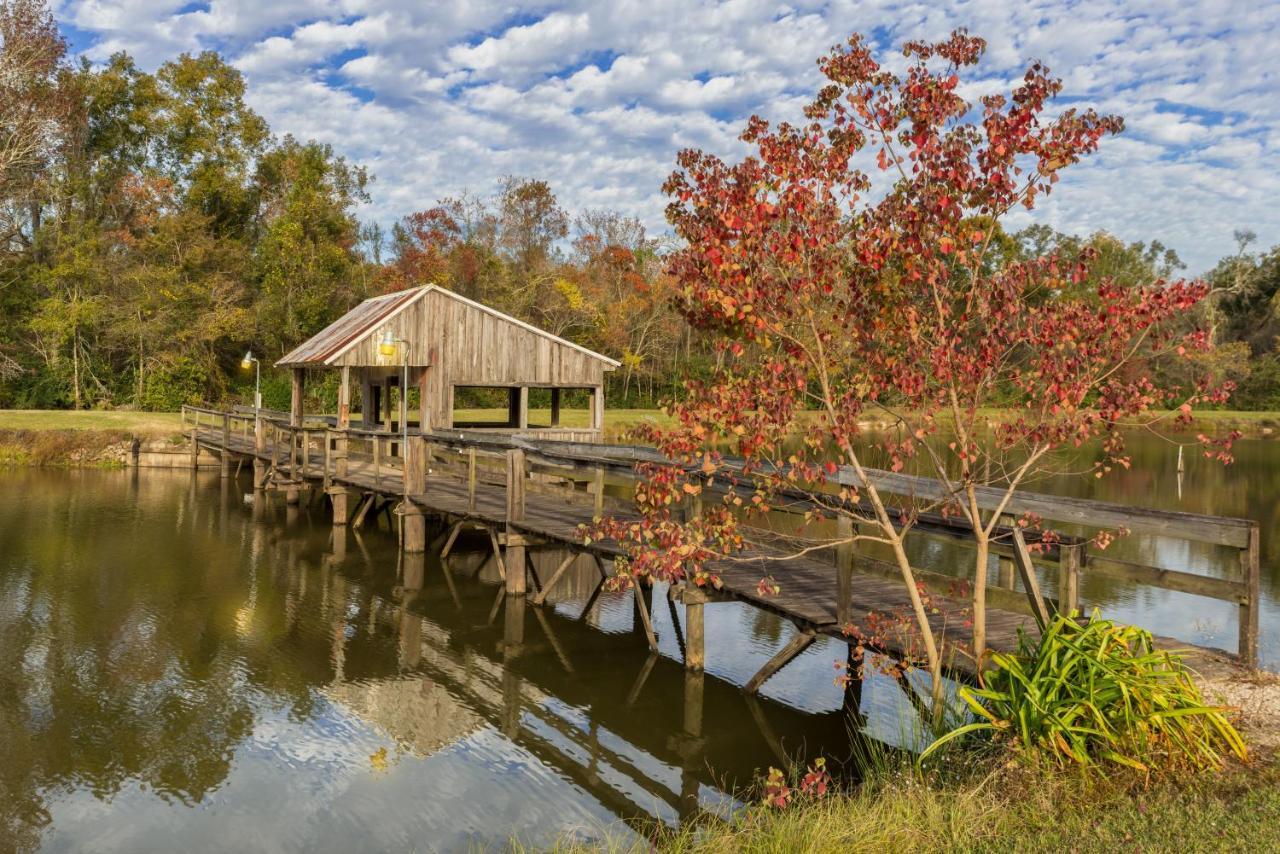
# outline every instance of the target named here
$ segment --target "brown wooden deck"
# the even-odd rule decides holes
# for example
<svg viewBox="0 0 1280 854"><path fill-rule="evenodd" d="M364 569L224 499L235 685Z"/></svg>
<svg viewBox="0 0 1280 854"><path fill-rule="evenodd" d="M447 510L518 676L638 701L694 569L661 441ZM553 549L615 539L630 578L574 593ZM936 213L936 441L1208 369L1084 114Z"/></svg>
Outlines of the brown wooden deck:
<svg viewBox="0 0 1280 854"><path fill-rule="evenodd" d="M522 513L512 514L507 482L495 468L480 473L459 464L456 450L426 466L421 487L407 497L414 509L456 526L473 524L489 531L496 551L500 541L507 543L508 565L514 547L522 564L525 549L549 545L589 552L606 561L619 553L616 545L604 541L583 546L580 525L590 523L604 500L602 487L597 493L585 492L564 480L558 486L529 479L523 489ZM709 596L742 601L784 616L800 629L799 639L747 685L752 691L822 634L843 639L846 623L840 619L837 570L831 558L821 554L777 560L784 553L762 536L737 558L710 566L724 585ZM402 467L374 454L371 459L349 454L339 467L321 447L332 438L331 431L311 430L325 440L295 443L282 447L249 433L229 431L225 426L196 428L198 445L226 452L227 459L259 460L271 474L272 486L289 490L326 487L359 495L350 516L360 518L360 504L375 495L390 501L404 498ZM860 556L848 586L848 616L855 625L863 622L868 614L908 613L909 601L893 566ZM935 595L940 607L932 622L950 670L971 673L972 661L963 651L970 632L959 614L967 605ZM988 606L988 645L997 651L1015 648L1019 630L1035 633L1037 623L1026 613ZM1199 670L1215 674L1234 665L1232 657L1218 650L1200 649L1172 639L1160 638L1161 645L1190 651L1190 665ZM878 639L883 652L894 657L912 653L913 636L906 630L898 638L891 633ZM697 608L697 628L690 630L690 641L701 645L701 609L704 593L693 588L685 598L687 608ZM762 596L757 583L769 573L781 588L777 594ZM627 516L624 503L616 502L609 512L616 516ZM398 436L387 434L373 440L398 445ZM306 456L297 451L291 464L290 447L307 446ZM537 579L534 584L554 583L554 579Z"/></svg>

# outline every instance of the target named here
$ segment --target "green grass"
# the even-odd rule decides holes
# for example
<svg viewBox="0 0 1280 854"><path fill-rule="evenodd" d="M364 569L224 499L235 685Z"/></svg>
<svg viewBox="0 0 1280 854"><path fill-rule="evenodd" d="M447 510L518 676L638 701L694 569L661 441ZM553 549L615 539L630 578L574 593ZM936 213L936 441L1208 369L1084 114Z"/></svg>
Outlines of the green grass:
<svg viewBox="0 0 1280 854"><path fill-rule="evenodd" d="M179 413L163 413L120 411L21 410L0 410L0 430L102 430L121 431L141 437L162 436L179 432L181 428L181 417Z"/></svg>
<svg viewBox="0 0 1280 854"><path fill-rule="evenodd" d="M962 781L929 784L908 773L890 775L850 793L793 805L785 809L754 806L731 822L711 820L678 829L642 828L643 843L620 842L605 847L615 851L732 852L1035 851L1112 852L1280 850L1280 772L1273 763L1258 763L1250 767L1235 767L1220 775L1193 775L1140 786L1135 777L1037 772L1020 765L991 770L991 766L970 768Z"/></svg>
<svg viewBox="0 0 1280 854"><path fill-rule="evenodd" d="M19 430L93 429L98 430L119 430L143 437L168 435L180 430L181 418L180 413L160 413L125 411L0 410L0 429ZM1216 430L1238 429L1247 435L1262 435L1269 429L1280 435L1280 412L1272 411L1255 412L1226 410L1210 411L1195 412L1196 422L1191 429L1206 427ZM669 424L671 420L655 409L607 409L605 413L605 429L613 436L646 421ZM493 409L459 409L455 417L459 420L505 420L505 410ZM581 409L562 410L561 424L568 427L584 427L588 424L589 412ZM530 409L530 423L545 425L550 421L549 409ZM874 415L869 414L868 421L875 422Z"/></svg>

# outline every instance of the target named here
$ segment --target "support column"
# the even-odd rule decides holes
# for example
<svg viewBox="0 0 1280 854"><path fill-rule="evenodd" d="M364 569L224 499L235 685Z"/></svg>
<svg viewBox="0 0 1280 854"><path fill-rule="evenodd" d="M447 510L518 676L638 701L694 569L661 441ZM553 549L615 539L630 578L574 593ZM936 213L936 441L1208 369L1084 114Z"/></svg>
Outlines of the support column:
<svg viewBox="0 0 1280 854"><path fill-rule="evenodd" d="M290 422L291 427L301 427L304 416L303 403L303 397L305 385L305 368L294 368L292 372ZM298 505L301 490L296 486L297 474L298 453L296 443L296 434L290 432L289 453L289 465L291 484L286 493L286 504L291 505Z"/></svg>
<svg viewBox="0 0 1280 854"><path fill-rule="evenodd" d="M998 556L998 586L1010 590L1015 590L1015 567L1012 557Z"/></svg>
<svg viewBox="0 0 1280 854"><path fill-rule="evenodd" d="M340 431L334 441L335 451L333 458L333 475L344 479L348 473L348 464L349 442L346 431L350 428L350 367L343 366L338 394L337 430ZM331 480L329 490L332 507L333 525L344 526L348 523L350 490L344 482L334 483ZM327 451L331 437L327 430L323 435L326 449L326 459L330 458ZM330 473L327 468L324 475L329 478Z"/></svg>
<svg viewBox="0 0 1280 854"><path fill-rule="evenodd" d="M230 414L223 412L222 417L222 451L220 457L220 472L223 479L229 478L232 473L231 465L230 440Z"/></svg>
<svg viewBox="0 0 1280 854"><path fill-rule="evenodd" d="M372 382L370 371L366 368L361 371L361 422L363 429L374 430L378 422L379 408L381 401L380 388Z"/></svg>
<svg viewBox="0 0 1280 854"><path fill-rule="evenodd" d="M602 384L591 389L591 428L602 432L604 420L604 388Z"/></svg>
<svg viewBox="0 0 1280 854"><path fill-rule="evenodd" d="M430 376L431 370L429 366L424 366L418 370L417 383L419 394L419 428L422 433L429 433L433 427L431 415L430 396Z"/></svg>
<svg viewBox="0 0 1280 854"><path fill-rule="evenodd" d="M842 627L848 625L851 619L852 580L855 556L855 545L852 539L856 531L852 518L843 514L837 517L837 539L843 541L836 546L835 555L837 578L837 600L836 605L837 621Z"/></svg>
<svg viewBox="0 0 1280 854"><path fill-rule="evenodd" d="M561 388L552 388L550 391L550 427L558 427L560 423L561 395Z"/></svg>
<svg viewBox="0 0 1280 854"><path fill-rule="evenodd" d="M505 558L506 576L505 581L507 595L523 597L526 591L526 552L524 536L512 525L525 519L525 459L523 450L512 449L507 452L506 517L506 533L507 545Z"/></svg>
<svg viewBox="0 0 1280 854"><path fill-rule="evenodd" d="M404 525L404 551L408 553L417 553L424 552L426 547L426 521L420 508L410 500L410 496L425 493L425 478L424 439L419 435L411 435L408 440L404 461L404 495L402 506Z"/></svg>
<svg viewBox="0 0 1280 854"><path fill-rule="evenodd" d="M686 622L685 631L685 666L687 670L700 672L704 670L705 660L704 606L707 601L705 593L698 587L686 586L682 594L682 599L685 605Z"/></svg>
<svg viewBox="0 0 1280 854"><path fill-rule="evenodd" d="M253 486L255 491L260 491L264 489L269 468L267 461L263 458L267 448L266 433L266 427L259 411L255 414L254 427L254 446L255 450L254 463L254 473Z"/></svg>

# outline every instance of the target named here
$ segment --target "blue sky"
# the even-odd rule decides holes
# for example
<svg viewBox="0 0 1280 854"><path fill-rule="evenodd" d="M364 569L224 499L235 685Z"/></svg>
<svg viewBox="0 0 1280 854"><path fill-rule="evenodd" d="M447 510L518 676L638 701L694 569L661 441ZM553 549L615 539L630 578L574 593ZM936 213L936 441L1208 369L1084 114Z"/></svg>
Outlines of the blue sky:
<svg viewBox="0 0 1280 854"><path fill-rule="evenodd" d="M631 0L529 3L398 0L70 0L54 5L77 50L96 60L125 49L149 69L182 51L218 49L248 77L251 103L277 132L325 141L374 172L373 202L361 216L386 223L465 189L486 195L507 174L546 178L570 211L604 207L640 217L654 234L666 231L660 186L682 147L695 146L729 157L743 152L736 134L753 111L771 119L794 118L819 81L813 60L853 31L872 34L890 59L907 38L938 38L960 25L989 40L989 51L970 95L1006 88L1032 60L1042 60L1064 79L1069 100L1124 115L1128 130L1085 165L1073 169L1039 211L1012 224L1035 220L1078 234L1104 229L1128 240L1158 238L1177 250L1196 274L1233 250L1232 230L1250 227L1265 248L1280 242L1280 21L1280 2L961 0L925 2Z"/></svg>

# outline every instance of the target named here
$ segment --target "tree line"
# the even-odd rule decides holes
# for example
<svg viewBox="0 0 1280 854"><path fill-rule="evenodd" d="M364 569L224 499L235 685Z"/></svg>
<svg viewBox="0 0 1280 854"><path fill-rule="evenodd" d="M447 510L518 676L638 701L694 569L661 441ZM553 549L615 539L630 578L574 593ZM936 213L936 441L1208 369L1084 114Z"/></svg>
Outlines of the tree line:
<svg viewBox="0 0 1280 854"><path fill-rule="evenodd" d="M247 399L252 378L239 365L246 349L261 355L264 366L368 296L432 281L623 361L608 390L612 405L649 406L679 393L685 380L711 375L722 356L678 311L683 294L668 268L676 238L652 236L637 219L606 210L567 211L546 180L508 175L489 193L465 193L424 206L387 229L359 218L375 187L373 176L323 142L276 135L247 104L244 77L216 53L182 54L149 73L123 52L98 65L69 57L66 42L43 0L4 0L0 7L0 406L12 408L131 408L169 411L185 403ZM1280 246L1260 252L1251 233L1243 233L1207 278L1213 290L1201 307L1219 346L1213 356L1238 387L1232 406L1280 409ZM994 241L1005 258L1031 258L1050 251L1097 254L1094 271L1133 286L1174 275L1185 265L1157 241L1126 243L1103 233L1080 239L1039 225L1008 235L994 225ZM263 393L268 403L287 399L287 380L266 368Z"/></svg>

